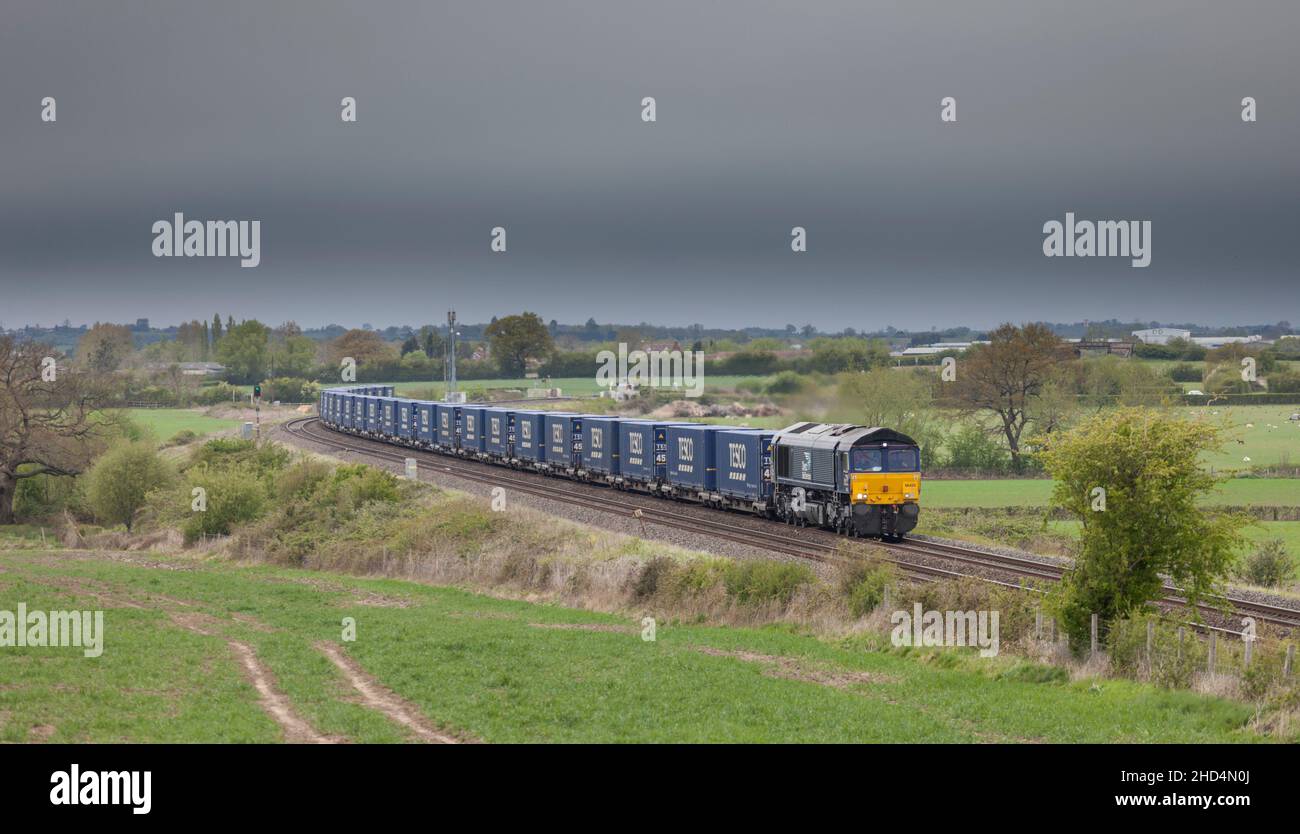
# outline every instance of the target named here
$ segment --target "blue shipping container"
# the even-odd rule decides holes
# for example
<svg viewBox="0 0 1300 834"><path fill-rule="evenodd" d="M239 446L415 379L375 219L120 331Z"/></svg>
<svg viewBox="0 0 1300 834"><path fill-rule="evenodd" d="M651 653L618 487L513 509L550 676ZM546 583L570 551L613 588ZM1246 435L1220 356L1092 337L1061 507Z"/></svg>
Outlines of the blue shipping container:
<svg viewBox="0 0 1300 834"><path fill-rule="evenodd" d="M405 440L413 440L415 433L415 405L413 401L399 398L396 402L397 413L396 426L396 437Z"/></svg>
<svg viewBox="0 0 1300 834"><path fill-rule="evenodd" d="M675 425L667 428L667 481L675 486L711 491L716 490L716 463L714 435L727 427L696 425Z"/></svg>
<svg viewBox="0 0 1300 834"><path fill-rule="evenodd" d="M448 449L457 448L459 439L456 407L450 404L436 403L435 408L435 414L437 422L437 442L439 446Z"/></svg>
<svg viewBox="0 0 1300 834"><path fill-rule="evenodd" d="M581 458L584 468L601 474L616 475L620 474L620 441L619 426L621 418L589 416L584 419L582 425L582 447Z"/></svg>
<svg viewBox="0 0 1300 834"><path fill-rule="evenodd" d="M507 409L498 407L487 407L482 410L483 418L484 447L486 452L491 455L507 459L511 454L511 426L510 413Z"/></svg>
<svg viewBox="0 0 1300 834"><path fill-rule="evenodd" d="M515 428L515 455L521 459L537 462L545 462L545 433L544 422L545 412L527 411L512 411Z"/></svg>
<svg viewBox="0 0 1300 834"><path fill-rule="evenodd" d="M575 466L580 460L582 441L582 429L583 415L565 412L549 412L544 416L545 440L545 456L548 463L558 466Z"/></svg>
<svg viewBox="0 0 1300 834"><path fill-rule="evenodd" d="M773 432L753 429L728 429L715 433L715 456L717 472L717 491L727 496L754 501L762 501L772 495L771 465Z"/></svg>
<svg viewBox="0 0 1300 834"><path fill-rule="evenodd" d="M459 414L461 449L474 452L484 452L484 408L480 406L458 406L456 410Z"/></svg>
<svg viewBox="0 0 1300 834"><path fill-rule="evenodd" d="M436 443L436 411L434 403L423 401L416 401L415 406L417 414L415 439L426 445L432 445Z"/></svg>

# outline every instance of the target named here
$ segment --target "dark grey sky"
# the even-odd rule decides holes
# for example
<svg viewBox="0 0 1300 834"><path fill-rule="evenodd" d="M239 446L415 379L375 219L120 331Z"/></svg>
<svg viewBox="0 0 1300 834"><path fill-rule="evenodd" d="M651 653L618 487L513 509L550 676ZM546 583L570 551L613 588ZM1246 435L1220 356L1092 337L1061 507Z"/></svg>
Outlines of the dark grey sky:
<svg viewBox="0 0 1300 834"><path fill-rule="evenodd" d="M1292 2L807 2L284 2L139 2L6 0L0 15L0 323L209 318L216 312L305 325L437 321L452 304L471 322L528 308L548 319L675 323L900 327L1116 317L1214 322L1300 321L1295 243L1300 212L1300 4ZM1041 224L1071 209L1084 219L1151 219L1154 258L1145 270L1123 259L1044 259ZM243 270L234 259L153 258L151 224L179 210L190 218L262 220L262 266ZM1243 124L1238 103L1247 94L1259 100L1259 123ZM939 123L940 98L957 97L959 123ZM808 228L810 252L790 253L791 226ZM359 122L340 122L339 99L358 98ZM489 232L507 226L509 252L491 254ZM640 122L640 99L657 97L658 123ZM40 122L40 100L57 97L58 123Z"/></svg>

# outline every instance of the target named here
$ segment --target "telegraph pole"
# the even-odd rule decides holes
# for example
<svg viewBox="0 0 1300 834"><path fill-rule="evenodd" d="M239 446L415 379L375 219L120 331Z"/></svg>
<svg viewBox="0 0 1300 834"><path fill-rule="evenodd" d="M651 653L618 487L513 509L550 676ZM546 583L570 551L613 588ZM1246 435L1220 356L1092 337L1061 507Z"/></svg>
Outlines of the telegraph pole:
<svg viewBox="0 0 1300 834"><path fill-rule="evenodd" d="M453 395L457 388L456 369L456 315L454 310L449 310L448 315L448 342L449 348L446 366L446 389L445 400L454 401Z"/></svg>

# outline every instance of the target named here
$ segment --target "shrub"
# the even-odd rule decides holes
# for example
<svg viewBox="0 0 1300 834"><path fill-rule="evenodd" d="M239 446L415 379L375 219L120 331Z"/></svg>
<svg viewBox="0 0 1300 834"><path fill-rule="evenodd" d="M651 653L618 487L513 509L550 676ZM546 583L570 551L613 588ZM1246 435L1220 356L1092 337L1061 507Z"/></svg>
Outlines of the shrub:
<svg viewBox="0 0 1300 834"><path fill-rule="evenodd" d="M1270 373L1267 378L1268 390L1272 393L1296 393L1300 392L1300 373L1290 372Z"/></svg>
<svg viewBox="0 0 1300 834"><path fill-rule="evenodd" d="M770 561L744 561L731 564L726 568L723 579L728 595L743 603L757 603L777 601L787 605L799 587L812 583L815 575L806 566L784 562Z"/></svg>
<svg viewBox="0 0 1300 834"><path fill-rule="evenodd" d="M1201 367L1190 363L1181 363L1174 366L1169 369L1169 376L1173 381L1180 382L1200 382L1203 378L1203 371Z"/></svg>
<svg viewBox="0 0 1300 834"><path fill-rule="evenodd" d="M192 542L202 535L228 535L235 526L255 520L264 513L267 502L267 492L262 482L239 470L210 470L191 474L190 487L200 487L206 491L206 509L202 511L192 511L183 528L186 543ZM185 495L186 502L190 501L190 495Z"/></svg>
<svg viewBox="0 0 1300 834"><path fill-rule="evenodd" d="M167 443L168 446L176 446L185 445L197 439L199 435L191 429L183 429L172 436Z"/></svg>
<svg viewBox="0 0 1300 834"><path fill-rule="evenodd" d="M947 466L954 469L993 472L1003 471L1009 468L1011 459L1006 447L991 436L976 424L968 423L948 438L947 444Z"/></svg>
<svg viewBox="0 0 1300 834"><path fill-rule="evenodd" d="M193 402L198 405L219 405L241 399L237 388L224 381L213 385L207 385L200 387L193 397Z"/></svg>
<svg viewBox="0 0 1300 834"><path fill-rule="evenodd" d="M67 509L75 513L81 512L84 495L75 479L70 477L41 474L18 479L14 494L14 511L17 518L26 520L47 518L58 514Z"/></svg>
<svg viewBox="0 0 1300 834"><path fill-rule="evenodd" d="M136 512L145 505L146 496L150 491L166 486L172 478L171 470L158 454L154 444L148 441L127 441L113 446L98 458L85 477L85 488L89 505L97 519L106 524L124 524L130 532Z"/></svg>
<svg viewBox="0 0 1300 834"><path fill-rule="evenodd" d="M316 402L321 386L317 383L306 379L289 377L280 377L266 380L262 383L263 389L263 399L269 401L277 401L293 403L303 403Z"/></svg>
<svg viewBox="0 0 1300 834"><path fill-rule="evenodd" d="M770 380L765 387L768 394L791 394L799 392L804 386L804 378L792 371L782 371Z"/></svg>
<svg viewBox="0 0 1300 834"><path fill-rule="evenodd" d="M1194 673L1204 665L1206 649L1191 629L1184 629L1183 640L1179 640L1177 625L1152 614L1142 614L1133 617L1118 619L1108 625L1105 640L1111 669L1115 674L1133 678L1145 677L1161 686L1168 688L1187 688L1191 685ZM1146 655L1148 623L1152 631L1150 658Z"/></svg>
<svg viewBox="0 0 1300 834"><path fill-rule="evenodd" d="M230 438L220 438L209 441L196 449L192 455L190 467L203 466L210 469L222 469L241 468L257 477L277 472L285 468L292 458L292 453L285 448L272 444L258 446L255 441Z"/></svg>
<svg viewBox="0 0 1300 834"><path fill-rule="evenodd" d="M332 473L331 467L326 463L309 459L303 459L284 470L276 478L276 492L281 501L287 501L297 498L304 499L310 496L320 484L329 479Z"/></svg>
<svg viewBox="0 0 1300 834"><path fill-rule="evenodd" d="M1244 559L1238 570L1238 577L1252 584L1267 587L1281 587L1294 579L1296 571L1295 564L1286 549L1282 539L1275 538L1264 541L1250 554Z"/></svg>
<svg viewBox="0 0 1300 834"><path fill-rule="evenodd" d="M884 601L886 591L897 583L897 572L892 564L874 557L847 562L841 573L839 584L840 590L846 599L851 613L856 617L864 616L872 611Z"/></svg>

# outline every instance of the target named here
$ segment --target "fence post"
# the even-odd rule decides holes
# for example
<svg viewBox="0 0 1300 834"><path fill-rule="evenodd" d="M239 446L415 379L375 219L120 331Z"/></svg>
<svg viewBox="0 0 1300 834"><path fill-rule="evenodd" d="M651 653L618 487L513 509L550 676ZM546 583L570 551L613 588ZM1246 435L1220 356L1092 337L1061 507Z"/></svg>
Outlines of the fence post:
<svg viewBox="0 0 1300 834"><path fill-rule="evenodd" d="M1254 640L1248 637L1244 637L1244 640L1243 671L1249 668L1252 657L1253 644Z"/></svg>
<svg viewBox="0 0 1300 834"><path fill-rule="evenodd" d="M887 583L883 590L883 597L882 601L883 607L886 611L890 610L891 600L891 594L889 585Z"/></svg>
<svg viewBox="0 0 1300 834"><path fill-rule="evenodd" d="M1210 675L1215 673L1216 663L1217 632L1210 632L1210 637L1207 658L1207 671Z"/></svg>
<svg viewBox="0 0 1300 834"><path fill-rule="evenodd" d="M1091 655L1096 656L1098 649L1098 614L1094 613L1091 616L1090 630L1091 644Z"/></svg>
<svg viewBox="0 0 1300 834"><path fill-rule="evenodd" d="M1042 637L1042 624L1043 616L1041 607L1036 610L1035 617L1035 640L1040 641Z"/></svg>
<svg viewBox="0 0 1300 834"><path fill-rule="evenodd" d="M1153 621L1148 620L1146 624L1146 659L1148 676L1151 672L1153 656L1154 626Z"/></svg>
<svg viewBox="0 0 1300 834"><path fill-rule="evenodd" d="M1287 679L1291 676L1293 665L1295 646L1295 644L1288 645L1284 663L1283 678Z"/></svg>

